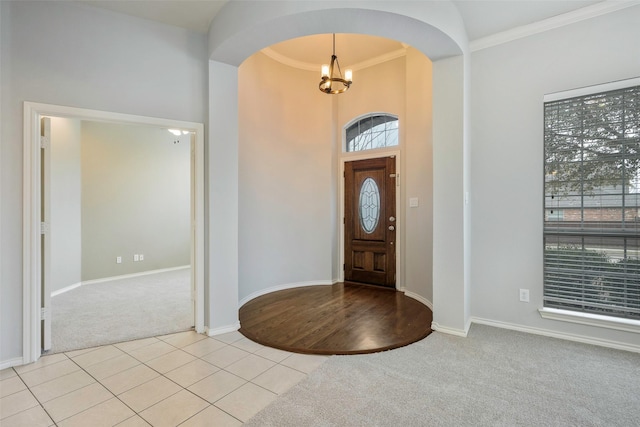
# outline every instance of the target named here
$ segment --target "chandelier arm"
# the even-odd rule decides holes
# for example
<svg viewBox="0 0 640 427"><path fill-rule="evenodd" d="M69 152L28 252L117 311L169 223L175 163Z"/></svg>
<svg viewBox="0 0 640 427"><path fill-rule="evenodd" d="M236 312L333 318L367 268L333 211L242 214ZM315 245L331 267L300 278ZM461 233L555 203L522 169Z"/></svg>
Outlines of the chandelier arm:
<svg viewBox="0 0 640 427"><path fill-rule="evenodd" d="M342 78L343 78L342 71L341 73L341 68L338 60L336 56L336 62L338 70L339 77Z"/></svg>

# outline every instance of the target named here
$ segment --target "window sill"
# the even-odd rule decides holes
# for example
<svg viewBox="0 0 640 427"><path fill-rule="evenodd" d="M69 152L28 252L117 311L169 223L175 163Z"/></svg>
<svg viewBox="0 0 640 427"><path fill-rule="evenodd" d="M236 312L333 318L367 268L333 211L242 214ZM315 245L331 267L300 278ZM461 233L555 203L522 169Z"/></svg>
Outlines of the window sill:
<svg viewBox="0 0 640 427"><path fill-rule="evenodd" d="M556 320L569 322L592 326L618 330L635 333L640 333L640 321L586 313L575 312L567 310L548 308L542 308L538 310L541 316L546 319Z"/></svg>

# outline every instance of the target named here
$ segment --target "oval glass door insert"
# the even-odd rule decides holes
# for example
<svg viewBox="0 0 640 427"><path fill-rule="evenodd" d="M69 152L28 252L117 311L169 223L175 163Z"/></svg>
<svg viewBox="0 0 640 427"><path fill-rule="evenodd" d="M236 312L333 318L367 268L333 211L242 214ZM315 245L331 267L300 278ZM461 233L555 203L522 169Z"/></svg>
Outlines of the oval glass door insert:
<svg viewBox="0 0 640 427"><path fill-rule="evenodd" d="M371 234L376 228L378 224L380 216L380 196L379 189L374 179L367 177L362 185L359 196L359 215L361 227L367 234Z"/></svg>

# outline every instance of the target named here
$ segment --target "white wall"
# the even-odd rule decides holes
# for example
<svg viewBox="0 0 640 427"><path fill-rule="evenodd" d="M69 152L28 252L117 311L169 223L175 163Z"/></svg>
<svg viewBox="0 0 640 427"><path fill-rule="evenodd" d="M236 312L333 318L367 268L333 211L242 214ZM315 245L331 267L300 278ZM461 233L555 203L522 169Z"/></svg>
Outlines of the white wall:
<svg viewBox="0 0 640 427"><path fill-rule="evenodd" d="M405 257L405 285L407 290L433 302L433 185L433 143L432 98L433 94L432 63L426 56L412 48L408 48L406 59L406 86L405 130L404 137L406 150L404 154L405 178L400 180L404 183L404 203L406 225L404 259ZM409 198L419 198L419 207L409 208Z"/></svg>
<svg viewBox="0 0 640 427"><path fill-rule="evenodd" d="M396 168L400 174L400 188L396 195L400 202L400 208L397 213L399 229L403 231L399 236L402 245L398 255L397 271L398 285L432 302L432 196L433 192L432 163L432 79L431 62L426 56L410 47L405 56L354 72L354 83L347 93L337 97L337 109L336 138L342 151L343 128L352 120L362 115L374 112L383 112L398 115L399 121L401 155ZM417 197L421 205L416 208L409 208L410 197Z"/></svg>
<svg viewBox="0 0 640 427"><path fill-rule="evenodd" d="M543 188L543 94L640 76L640 5L627 9L472 53L472 152L471 163L472 185L472 316L518 326L623 343L640 344L640 335L543 319L536 310L542 306L543 278L542 256ZM531 303L520 303L518 291L521 287L530 290Z"/></svg>
<svg viewBox="0 0 640 427"><path fill-rule="evenodd" d="M406 61L404 55L402 57L360 70L354 71L354 82L348 92L338 96L337 100L339 142L342 143L342 133L344 126L355 118L373 112L386 112L399 116L399 125L403 125L405 113L406 70Z"/></svg>
<svg viewBox="0 0 640 427"><path fill-rule="evenodd" d="M174 136L164 129L147 126L134 126L56 117L51 117L50 201L51 205L50 235L51 241L51 282L49 290L53 292L84 281L190 264L190 135ZM144 254L144 261L134 263L133 254ZM122 263L116 265L115 256L122 256Z"/></svg>
<svg viewBox="0 0 640 427"><path fill-rule="evenodd" d="M406 228L401 255L407 259L406 268L399 275L410 277L406 282L409 289L427 300L431 299L431 182L431 62L423 55L411 49L410 55L357 71L354 85L347 93L337 96L328 96L317 89L318 73L299 70L282 65L260 53L251 56L239 68L240 117L239 172L239 260L239 299L272 287L303 283L328 283L335 279L336 261L331 255L337 241L332 237L339 229L335 207L339 202L341 180L334 176L341 168L331 163L340 161L331 152L342 151L342 128L356 117L373 112L385 112L399 115L403 146L410 169L400 164L402 191L398 193L402 205L408 204L405 193L420 197L422 205L417 210L401 209L397 218ZM411 95L406 92L405 77L412 78ZM412 70L406 68L407 61L411 61ZM288 87L296 87L295 91L283 90ZM381 79L388 84L379 85Z"/></svg>
<svg viewBox="0 0 640 427"><path fill-rule="evenodd" d="M80 283L82 279L81 259L82 255L81 224L81 121L77 119L51 117L50 166L50 244L51 281L49 290L53 292Z"/></svg>
<svg viewBox="0 0 640 427"><path fill-rule="evenodd" d="M259 52L244 61L239 69L239 300L271 287L301 283L329 283L332 278L332 238L335 215L332 210L334 194L331 187L332 113L331 98L317 90L318 73L303 71L285 66Z"/></svg>
<svg viewBox="0 0 640 427"><path fill-rule="evenodd" d="M238 135L239 131L238 102L238 71L237 67L215 61L209 61L209 125L212 130L209 134L207 149L207 173L205 191L208 197L206 203L207 207L208 229L205 249L208 253L208 261L205 268L205 313L209 315L204 319L210 334L234 331L239 327L238 316L238 237L239 231L238 216Z"/></svg>
<svg viewBox="0 0 640 427"><path fill-rule="evenodd" d="M433 313L433 326L436 330L466 336L469 325L468 298L469 275L466 267L467 257L466 253L469 229L465 227L465 210L464 199L466 170L464 166L465 148L465 127L462 121L468 88L464 86L465 59L461 56L433 62L433 136L434 140L433 159Z"/></svg>
<svg viewBox="0 0 640 427"><path fill-rule="evenodd" d="M165 129L148 126L86 121L82 121L82 280L86 281L161 269L184 266L191 264L191 153L190 134L175 136ZM134 261L134 254L145 255L142 261ZM118 256L122 257L122 263L115 263Z"/></svg>
<svg viewBox="0 0 640 427"><path fill-rule="evenodd" d="M22 124L23 101L30 101L205 123L207 104L207 69L206 36L181 29L85 6L58 2L2 2L1 48L2 62L1 88L2 98L1 192L2 196L2 268L0 284L2 323L0 327L0 362L22 357L22 151L23 147Z"/></svg>

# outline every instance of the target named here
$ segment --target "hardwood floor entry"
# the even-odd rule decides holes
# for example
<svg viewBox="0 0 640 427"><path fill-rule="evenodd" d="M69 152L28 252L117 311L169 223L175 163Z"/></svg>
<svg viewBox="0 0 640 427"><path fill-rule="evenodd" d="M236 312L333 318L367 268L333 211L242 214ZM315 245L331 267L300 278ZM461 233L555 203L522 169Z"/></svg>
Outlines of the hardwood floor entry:
<svg viewBox="0 0 640 427"><path fill-rule="evenodd" d="M278 291L253 299L241 307L239 313L241 327L239 331L248 338L264 345L292 352L312 354L355 354L370 353L404 346L424 338L431 333L432 312L425 305L397 291L374 286L339 283L331 286L311 286Z"/></svg>

